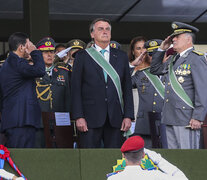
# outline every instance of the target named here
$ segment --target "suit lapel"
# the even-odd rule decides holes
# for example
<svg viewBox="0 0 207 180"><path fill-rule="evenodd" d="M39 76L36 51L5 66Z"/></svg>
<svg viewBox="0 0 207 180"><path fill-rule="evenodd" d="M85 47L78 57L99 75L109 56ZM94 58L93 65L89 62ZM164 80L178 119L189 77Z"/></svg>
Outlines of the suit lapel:
<svg viewBox="0 0 207 180"><path fill-rule="evenodd" d="M91 55L88 55L90 58L92 62L92 63L96 70L101 79L105 82L103 70L95 61L95 59L94 61L92 57L89 56Z"/></svg>
<svg viewBox="0 0 207 180"><path fill-rule="evenodd" d="M174 71L175 70L187 59L184 57L180 57L176 62L173 67Z"/></svg>
<svg viewBox="0 0 207 180"><path fill-rule="evenodd" d="M174 71L175 70L182 64L187 60L188 54L194 49L191 49L188 51L177 60L173 67Z"/></svg>
<svg viewBox="0 0 207 180"><path fill-rule="evenodd" d="M118 61L117 60L117 51L116 51L112 48L110 48L110 54L109 61L112 66L113 66L114 70L116 66Z"/></svg>
<svg viewBox="0 0 207 180"><path fill-rule="evenodd" d="M117 53L114 49L110 47L109 62L113 67L115 69L117 68L115 68L117 64ZM105 82L105 80L103 70L91 57L92 62L96 69L101 79ZM107 83L109 79L110 79L108 75L108 78Z"/></svg>

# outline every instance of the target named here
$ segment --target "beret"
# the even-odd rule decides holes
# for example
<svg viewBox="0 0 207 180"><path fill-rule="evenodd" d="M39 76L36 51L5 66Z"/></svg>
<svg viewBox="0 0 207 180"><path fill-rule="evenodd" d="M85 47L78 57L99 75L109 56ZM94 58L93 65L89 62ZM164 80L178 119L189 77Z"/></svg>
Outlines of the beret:
<svg viewBox="0 0 207 180"><path fill-rule="evenodd" d="M142 137L138 136L131 136L133 137L129 137L123 144L121 148L121 152L123 153L126 152L134 152L139 150L143 148L144 148L144 141Z"/></svg>

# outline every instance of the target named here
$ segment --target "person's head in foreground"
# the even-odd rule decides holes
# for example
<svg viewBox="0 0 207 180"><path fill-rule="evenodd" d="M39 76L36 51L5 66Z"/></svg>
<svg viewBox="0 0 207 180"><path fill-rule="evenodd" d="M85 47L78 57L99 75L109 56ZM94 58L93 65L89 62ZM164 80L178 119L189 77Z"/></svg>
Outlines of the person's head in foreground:
<svg viewBox="0 0 207 180"><path fill-rule="evenodd" d="M175 166L166 160L159 154L153 151L144 148L144 140L139 136L132 136L125 141L121 148L121 151L124 158L125 158L126 166L123 171L114 174L108 177L108 180L133 180L137 179L142 180L187 180L187 178L183 172ZM158 168L158 170L150 170L144 169L140 166L142 158L144 158L145 154L149 157L149 158Z"/></svg>
<svg viewBox="0 0 207 180"><path fill-rule="evenodd" d="M141 163L141 159L144 157L144 140L139 136L133 136L129 138L124 142L124 143L121 148L122 155L125 159L126 161L126 165L138 165Z"/></svg>

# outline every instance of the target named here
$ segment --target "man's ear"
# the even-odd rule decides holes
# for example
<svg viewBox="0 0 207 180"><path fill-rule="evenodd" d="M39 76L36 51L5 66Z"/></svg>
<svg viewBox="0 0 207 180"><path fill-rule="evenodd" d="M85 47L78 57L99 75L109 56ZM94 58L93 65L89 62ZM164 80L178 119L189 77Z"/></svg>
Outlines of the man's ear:
<svg viewBox="0 0 207 180"><path fill-rule="evenodd" d="M94 39L94 35L93 30L90 34L92 39Z"/></svg>
<svg viewBox="0 0 207 180"><path fill-rule="evenodd" d="M17 48L17 50L15 51L22 52L23 52L23 45L20 44Z"/></svg>
<svg viewBox="0 0 207 180"><path fill-rule="evenodd" d="M125 158L125 156L123 152L122 154L122 158Z"/></svg>

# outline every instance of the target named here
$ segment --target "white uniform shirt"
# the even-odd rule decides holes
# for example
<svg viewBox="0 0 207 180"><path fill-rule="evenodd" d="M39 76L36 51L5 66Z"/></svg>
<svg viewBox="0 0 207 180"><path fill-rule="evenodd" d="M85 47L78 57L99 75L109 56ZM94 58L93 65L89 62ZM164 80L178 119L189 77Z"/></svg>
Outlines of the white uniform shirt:
<svg viewBox="0 0 207 180"><path fill-rule="evenodd" d="M107 180L186 180L188 179L184 176L172 176L164 173L158 170L153 170L147 171L149 170L144 170L138 165L136 166L126 166L124 170L121 172L115 175L110 176Z"/></svg>

